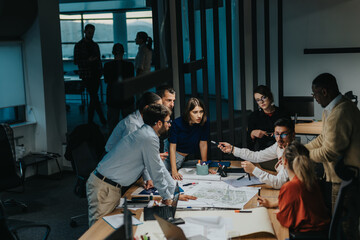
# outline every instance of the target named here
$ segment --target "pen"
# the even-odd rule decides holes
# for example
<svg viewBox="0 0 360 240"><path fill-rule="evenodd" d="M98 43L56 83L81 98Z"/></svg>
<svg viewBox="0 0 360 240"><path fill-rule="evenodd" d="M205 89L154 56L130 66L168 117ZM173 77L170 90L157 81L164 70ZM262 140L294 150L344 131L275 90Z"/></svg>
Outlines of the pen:
<svg viewBox="0 0 360 240"><path fill-rule="evenodd" d="M244 175L240 177L235 180L240 180L244 178L246 176Z"/></svg>
<svg viewBox="0 0 360 240"><path fill-rule="evenodd" d="M250 210L236 210L233 212L238 213L252 213L252 211Z"/></svg>
<svg viewBox="0 0 360 240"><path fill-rule="evenodd" d="M251 181L251 178L249 172L248 174L247 172L249 181Z"/></svg>
<svg viewBox="0 0 360 240"><path fill-rule="evenodd" d="M192 183L183 184L183 186L188 186L197 184L194 182Z"/></svg>

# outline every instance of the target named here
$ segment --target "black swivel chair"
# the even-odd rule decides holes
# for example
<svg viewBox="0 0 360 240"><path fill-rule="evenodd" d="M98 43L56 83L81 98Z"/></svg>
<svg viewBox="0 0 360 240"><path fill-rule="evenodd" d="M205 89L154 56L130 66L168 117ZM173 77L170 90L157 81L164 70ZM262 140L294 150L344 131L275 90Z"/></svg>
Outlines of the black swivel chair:
<svg viewBox="0 0 360 240"><path fill-rule="evenodd" d="M40 229L43 229L44 231L42 239L45 240L48 238L50 231L51 230L49 225L43 224L28 224L19 226L15 228L11 228L8 224L7 221L7 217L5 213L4 207L2 202L0 200L0 235L1 239L12 240L20 240L19 236L21 236L21 232L27 229L28 229L36 228L36 232L39 233Z"/></svg>
<svg viewBox="0 0 360 240"><path fill-rule="evenodd" d="M16 187L23 186L23 181L22 170L20 162L18 167L16 160L13 131L11 127L7 124L2 123L0 126L0 159L1 157L0 164L0 191L6 191ZM27 210L27 205L24 204L13 199L3 200L3 204L6 206L20 206L24 212Z"/></svg>
<svg viewBox="0 0 360 240"><path fill-rule="evenodd" d="M74 193L81 198L86 198L86 181L101 159L105 151L104 147L105 145L105 141L104 137L96 124L91 123L78 126L74 130L68 137L68 145L66 151L65 157L72 162L72 165L77 177L77 181L74 189ZM70 222L70 227L76 227L77 223L76 219L87 216L87 214L82 214L75 216L71 217Z"/></svg>
<svg viewBox="0 0 360 240"><path fill-rule="evenodd" d="M342 180L336 201L333 214L328 232L294 232L289 229L289 234L290 240L303 240L307 239L316 240L350 240L346 235L343 228L342 221L348 221L352 218L353 219L360 218L357 214L358 208L357 210L358 201L360 200L358 195L359 193L359 169L352 167L344 165L343 159L340 159L335 167L335 172Z"/></svg>

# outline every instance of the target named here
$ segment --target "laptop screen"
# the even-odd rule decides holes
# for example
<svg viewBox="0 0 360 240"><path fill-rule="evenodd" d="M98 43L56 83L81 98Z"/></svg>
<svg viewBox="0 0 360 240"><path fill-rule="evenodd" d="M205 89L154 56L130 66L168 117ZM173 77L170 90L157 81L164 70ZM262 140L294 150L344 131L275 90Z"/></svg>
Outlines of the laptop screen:
<svg viewBox="0 0 360 240"><path fill-rule="evenodd" d="M176 187L174 193L174 195L172 203L172 214L174 218L175 216L175 214L179 198L180 194L180 191L179 186L177 181Z"/></svg>

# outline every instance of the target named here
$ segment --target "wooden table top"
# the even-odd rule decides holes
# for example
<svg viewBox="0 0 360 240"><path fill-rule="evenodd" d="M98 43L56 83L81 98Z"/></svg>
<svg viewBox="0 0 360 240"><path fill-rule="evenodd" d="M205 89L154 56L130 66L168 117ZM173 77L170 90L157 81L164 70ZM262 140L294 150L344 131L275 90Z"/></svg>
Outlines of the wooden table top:
<svg viewBox="0 0 360 240"><path fill-rule="evenodd" d="M295 124L295 132L296 134L313 135L318 135L321 133L322 129L322 125L323 125L321 121L317 122L313 121L315 122L307 123L299 123Z"/></svg>
<svg viewBox="0 0 360 240"><path fill-rule="evenodd" d="M258 233L247 236L240 237L241 239L253 240L268 240L279 239L284 240L285 238L289 238L289 234L288 229L280 225L280 224L276 218L275 209L271 208L272 209L268 209L268 213L277 237L272 236L271 234L265 233ZM112 233L115 230L101 218L90 228L80 237L80 240L92 240L103 239ZM279 190L272 189L269 185L257 185L257 187L261 187L261 196L272 198L278 198ZM142 182L137 182L121 197L131 198L131 193L136 190L140 186L142 186ZM257 201L255 195L244 207L244 209L253 208L257 207ZM131 212L136 213L135 217L139 220L143 210L139 209ZM236 167L240 165L240 161L232 161L232 167ZM110 215L118 214L123 211L119 209L115 209ZM136 235L136 226L133 226L134 235ZM235 239L240 239L240 238L232 238Z"/></svg>

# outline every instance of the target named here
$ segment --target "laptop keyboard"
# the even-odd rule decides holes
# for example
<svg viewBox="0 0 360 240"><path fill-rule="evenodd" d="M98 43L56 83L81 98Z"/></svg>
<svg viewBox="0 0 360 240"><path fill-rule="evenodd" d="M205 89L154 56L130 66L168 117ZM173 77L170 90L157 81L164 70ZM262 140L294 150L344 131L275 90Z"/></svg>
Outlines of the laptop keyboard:
<svg viewBox="0 0 360 240"><path fill-rule="evenodd" d="M159 211L157 211L159 216L165 219L168 219L173 217L172 214L172 209L169 207L161 207L157 209Z"/></svg>

